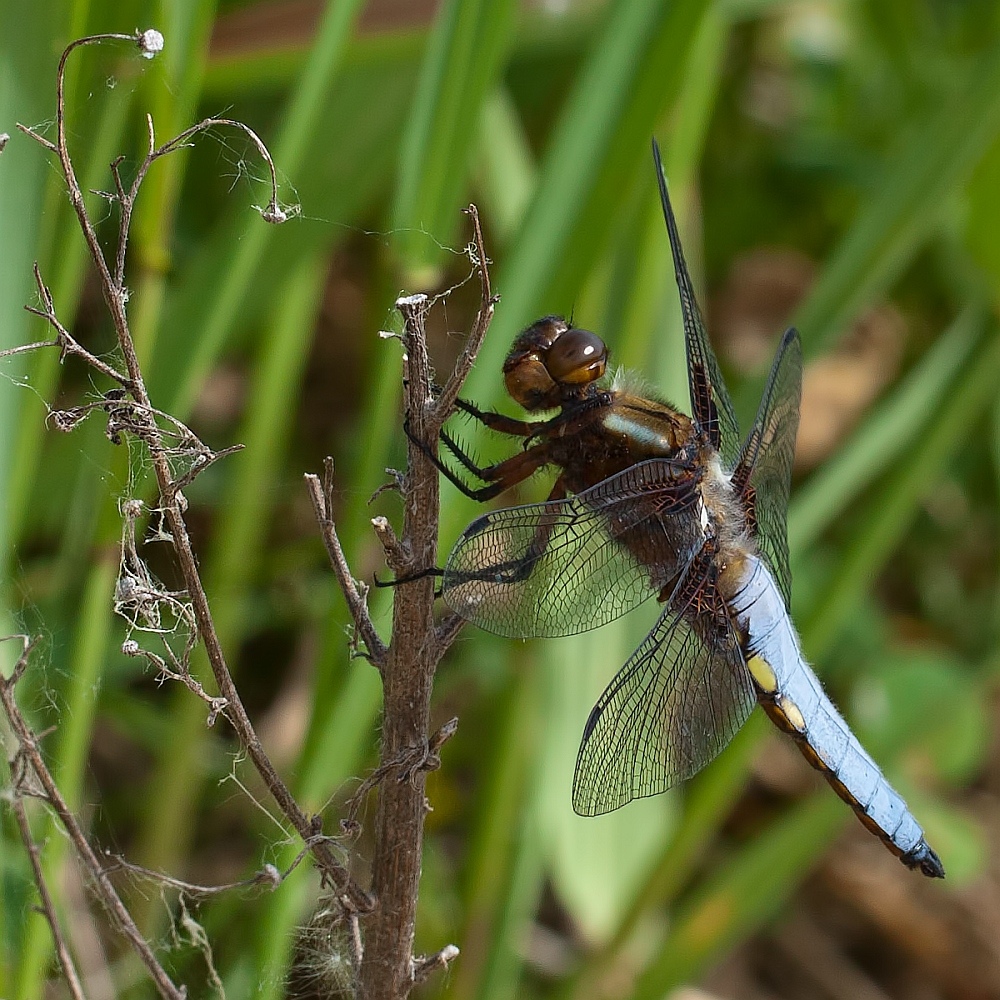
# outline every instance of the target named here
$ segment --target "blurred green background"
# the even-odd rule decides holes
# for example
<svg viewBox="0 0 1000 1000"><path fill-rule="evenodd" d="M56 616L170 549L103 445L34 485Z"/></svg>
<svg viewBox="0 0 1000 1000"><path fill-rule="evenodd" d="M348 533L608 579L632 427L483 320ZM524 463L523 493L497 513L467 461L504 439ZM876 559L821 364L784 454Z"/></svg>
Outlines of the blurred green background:
<svg viewBox="0 0 1000 1000"><path fill-rule="evenodd" d="M340 533L358 577L383 569L368 518L400 515L396 497L368 498L405 456L399 409L399 345L376 334L399 326L391 305L402 291L440 291L468 278L466 203L480 206L501 306L466 395L502 407L499 365L515 332L542 313L562 312L603 335L620 362L687 407L678 311L648 146L659 137L692 270L744 427L783 325L799 325L808 363L797 474L789 520L797 618L806 651L863 740L910 803L949 871L943 886L902 869L757 712L726 753L684 788L595 820L573 815L569 795L576 746L590 706L641 635L642 615L579 638L513 645L467 628L437 676L435 721L462 720L430 785L417 949L458 944L462 957L421 992L453 998L583 998L737 997L1000 997L1000 871L991 849L1000 835L1000 757L996 754L1000 433L1000 6L990 0L417 2L145 3L0 0L0 129L13 135L0 163L0 349L49 336L21 305L35 302L30 265L37 259L63 320L94 353L113 352L113 334L51 156L13 128L16 120L53 134L55 66L64 44L87 32L159 27L167 47L149 64L123 44L76 53L67 73L69 143L107 246L115 233L107 163L121 151L134 163L150 112L162 141L206 114L241 118L266 138L299 217L276 230L260 222L264 169L241 134L219 130L153 167L138 204L130 247L130 315L155 405L188 421L211 446L247 445L189 488L195 545L225 646L266 744L307 810L323 809L334 832L343 801L376 760L380 685L371 666L348 657L347 612L331 578L300 477L335 457ZM148 867L207 884L234 880L298 854L224 726L206 730L204 705L118 653L126 625L112 614L122 497L152 495L141 453L109 443L97 418L65 436L45 429L46 406L86 402L109 386L52 352L0 361L0 545L4 561L1 634L22 629L44 638L19 700L40 730L54 772L97 843ZM243 890L185 903L209 940L227 997L327 996L344 983L341 945L308 925L319 887L305 864L276 892ZM64 839L40 809L31 816L61 913L93 997L152 995L140 971L92 909ZM55 997L51 946L9 811L2 811L0 997ZM119 883L170 968L196 996L211 996L205 953L170 893L132 877ZM437 370L446 371L478 306L474 280L437 306L430 325ZM441 558L476 510L444 486ZM168 586L178 579L163 545L142 550ZM504 452L456 419L460 438L482 457ZM372 609L386 633L389 599L377 592Z"/></svg>

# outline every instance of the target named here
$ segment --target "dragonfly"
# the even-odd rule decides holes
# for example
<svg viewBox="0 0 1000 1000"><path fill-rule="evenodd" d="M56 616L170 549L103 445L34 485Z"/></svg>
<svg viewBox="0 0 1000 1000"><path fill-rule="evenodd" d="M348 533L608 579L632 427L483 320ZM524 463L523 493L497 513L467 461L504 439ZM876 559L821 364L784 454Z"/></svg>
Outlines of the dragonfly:
<svg viewBox="0 0 1000 1000"><path fill-rule="evenodd" d="M791 586L786 521L801 394L802 352L798 333L790 328L781 339L750 434L741 439L733 406L703 322L684 257L658 145L653 141L653 157L682 311L692 416L617 376L608 378L608 350L600 337L557 316L545 316L518 335L502 367L506 391L528 414L555 414L523 421L459 400L458 407L493 431L521 440L521 450L497 464L480 467L446 430L440 443L482 486L473 487L441 460L436 464L465 494L485 502L549 466L558 472L547 501L490 511L475 519L460 536L444 566L441 597L458 615L493 633L516 638L564 636L600 627L653 598L662 606L655 625L600 696L585 724L575 768L571 803L578 814L591 816L615 810L636 798L658 794L697 773L727 745L758 703L874 834L908 867L931 877L944 877L943 866L913 814L839 713L805 658L790 613Z"/></svg>

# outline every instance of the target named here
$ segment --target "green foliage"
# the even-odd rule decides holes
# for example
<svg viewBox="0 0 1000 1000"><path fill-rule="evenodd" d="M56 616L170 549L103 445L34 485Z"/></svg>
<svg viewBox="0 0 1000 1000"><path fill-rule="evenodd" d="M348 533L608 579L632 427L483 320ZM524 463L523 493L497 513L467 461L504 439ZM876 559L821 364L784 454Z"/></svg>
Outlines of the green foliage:
<svg viewBox="0 0 1000 1000"><path fill-rule="evenodd" d="M221 108L261 132L302 215L275 232L250 207L263 202L260 168L243 142L223 131L156 164L141 197L132 233L129 307L153 399L219 447L242 441L248 450L210 469L189 491L203 576L237 680L300 801L335 830L340 807L375 759L380 690L374 669L349 655L346 607L333 584L300 480L334 455L343 545L358 577L381 566L368 519L400 512L391 493L365 505L402 453L398 343L376 333L394 324L393 299L417 280L452 286L467 277L465 203L481 206L501 306L466 394L484 406L502 405L499 366L514 333L542 312L562 312L606 335L613 351L685 406L676 299L648 149L654 133L663 146L689 258L711 321L734 259L749 248L782 245L809 255L817 271L794 315L808 358L827 357L866 309L891 301L903 319L902 364L821 465L796 482L789 521L796 586L795 611L805 648L937 842L951 877L974 879L983 861L982 835L960 803L983 763L989 723L982 705L998 671L997 494L1000 481L1000 252L996 193L1000 162L1000 21L990 4L615 0L545 15L516 4L447 0L431 23L358 25L358 0L331 0L315 33L294 44L240 35L240 10L195 0L162 5L162 23L142 5L36 3L28 20L0 6L0 130L13 133L0 165L0 349L49 336L20 306L34 301L30 262L37 259L61 317L96 354L111 350L110 327L92 291L83 243L47 153L12 127L52 119L57 55L70 37L153 22L167 37L163 56L148 65L120 48L90 49L69 64L67 113L78 171L107 241L115 223L107 164L121 150L134 162L151 112L160 141ZM601 975L619 973L623 997L652 998L693 979L778 913L851 818L827 787L769 813L748 835L727 826L768 725L755 716L724 754L683 789L594 821L574 816L568 795L577 741L591 703L635 643L639 619L576 639L516 646L466 629L438 676L439 721L458 713L461 724L432 780L417 949L462 948L449 979L428 986L454 998L588 996ZM207 882L242 878L270 863L287 869L298 855L225 732L205 729L205 705L119 654L124 624L112 614L122 496L149 497L148 469L91 422L66 439L45 428L47 405L73 405L109 388L75 362L47 353L0 360L0 632L45 629L44 649L18 694L39 730L54 770L97 841L148 867ZM333 963L299 936L319 889L305 863L276 892L240 891L194 903L230 998L306 994ZM53 974L52 949L8 811L0 824L0 996L34 1000ZM172 940L159 890L124 888L144 926L185 982L206 981L199 950ZM64 893L68 846L42 810L31 815L50 883ZM555 909L578 932L547 966L525 940ZM741 413L753 412L760 374L720 350ZM472 503L443 488L441 558L474 512ZM122 997L151 996L134 965L111 946L108 969ZM468 330L476 301L464 288L451 297L435 329ZM475 453L495 455L497 445L466 425L458 432ZM376 624L388 631L390 597L371 593ZM456 349L453 338L434 337L441 372ZM156 574L172 581L173 567L147 544Z"/></svg>

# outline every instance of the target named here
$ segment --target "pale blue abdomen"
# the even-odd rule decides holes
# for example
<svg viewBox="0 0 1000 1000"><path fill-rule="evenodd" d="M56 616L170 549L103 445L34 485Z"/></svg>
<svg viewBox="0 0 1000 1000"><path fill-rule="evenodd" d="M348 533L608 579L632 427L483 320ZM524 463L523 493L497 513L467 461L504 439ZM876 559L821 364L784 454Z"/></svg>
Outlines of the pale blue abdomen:
<svg viewBox="0 0 1000 1000"><path fill-rule="evenodd" d="M852 806L864 824L911 868L919 867L926 874L943 878L941 861L925 841L923 831L901 796L891 786L823 690L821 683L803 658L796 633L778 587L766 565L756 556L748 558L745 580L729 603L741 631L746 635L745 658L756 685L759 702L772 720L794 738L809 762L822 772L840 796Z"/></svg>

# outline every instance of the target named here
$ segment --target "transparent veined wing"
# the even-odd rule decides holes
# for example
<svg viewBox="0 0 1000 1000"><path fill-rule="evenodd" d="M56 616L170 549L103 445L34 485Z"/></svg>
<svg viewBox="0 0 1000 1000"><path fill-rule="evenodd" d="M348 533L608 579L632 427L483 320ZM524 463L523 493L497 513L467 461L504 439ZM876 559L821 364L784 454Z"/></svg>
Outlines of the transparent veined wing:
<svg viewBox="0 0 1000 1000"><path fill-rule="evenodd" d="M756 699L731 620L712 581L710 559L699 556L692 561L654 627L605 690L586 723L577 761L573 789L573 807L580 815L596 815L615 810L633 799L657 794L698 772L724 748L747 719Z"/></svg>
<svg viewBox="0 0 1000 1000"><path fill-rule="evenodd" d="M662 207L669 238L681 305L685 337L692 415L713 446L721 455L727 470L734 466L738 457L740 438L735 412L704 325L684 256L676 221L669 198L664 170L658 144L654 138L653 150Z"/></svg>
<svg viewBox="0 0 1000 1000"><path fill-rule="evenodd" d="M656 458L631 467L570 498L491 511L472 522L454 546L444 569L442 596L448 605L464 618L493 633L520 638L569 635L594 628L616 619L670 585L702 544L697 470L686 463Z"/></svg>
<svg viewBox="0 0 1000 1000"><path fill-rule="evenodd" d="M753 427L744 443L732 480L734 488L743 496L761 554L774 575L785 602L786 609L790 608L791 580L787 540L787 512L800 406L802 378L802 349L798 333L793 327L785 333L778 348Z"/></svg>

